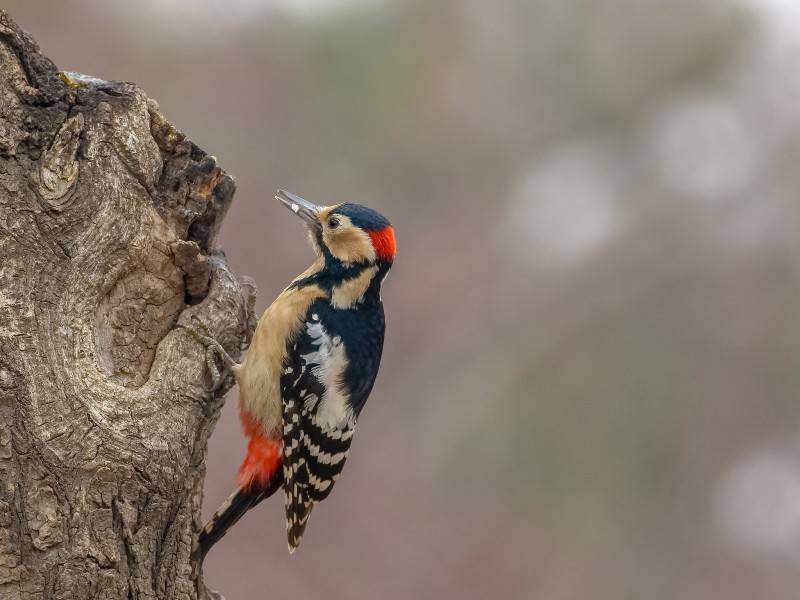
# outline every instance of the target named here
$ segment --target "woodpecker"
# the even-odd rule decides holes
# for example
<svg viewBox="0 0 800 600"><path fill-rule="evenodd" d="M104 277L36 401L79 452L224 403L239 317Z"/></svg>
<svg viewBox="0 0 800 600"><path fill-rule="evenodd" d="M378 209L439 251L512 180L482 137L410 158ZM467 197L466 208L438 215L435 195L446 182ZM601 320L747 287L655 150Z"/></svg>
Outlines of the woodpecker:
<svg viewBox="0 0 800 600"><path fill-rule="evenodd" d="M358 417L371 391L379 368L384 340L385 320L380 289L396 255L395 233L389 221L378 212L357 204L348 203L320 207L292 193L278 190L275 198L307 223L308 237L316 257L312 265L292 281L260 317L246 359L237 365L207 330L188 329L207 349L207 360L216 386L221 378L209 351L217 354L230 369L238 385L240 417L245 434L249 437L247 452L239 470L238 487L206 525L198 539L197 554L201 562L210 548L249 510L283 486L288 545L291 554L300 545L312 508L329 495L346 462Z"/></svg>

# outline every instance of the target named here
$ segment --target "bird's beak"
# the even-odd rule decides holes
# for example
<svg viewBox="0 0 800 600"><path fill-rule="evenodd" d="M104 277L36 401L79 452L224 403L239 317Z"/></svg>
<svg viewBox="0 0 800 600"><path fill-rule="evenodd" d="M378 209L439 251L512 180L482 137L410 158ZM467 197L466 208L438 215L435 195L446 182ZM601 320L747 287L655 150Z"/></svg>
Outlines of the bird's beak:
<svg viewBox="0 0 800 600"><path fill-rule="evenodd" d="M321 228L321 224L319 219L320 211L320 207L292 193L279 189L274 197L294 213L305 221L311 229L317 230Z"/></svg>

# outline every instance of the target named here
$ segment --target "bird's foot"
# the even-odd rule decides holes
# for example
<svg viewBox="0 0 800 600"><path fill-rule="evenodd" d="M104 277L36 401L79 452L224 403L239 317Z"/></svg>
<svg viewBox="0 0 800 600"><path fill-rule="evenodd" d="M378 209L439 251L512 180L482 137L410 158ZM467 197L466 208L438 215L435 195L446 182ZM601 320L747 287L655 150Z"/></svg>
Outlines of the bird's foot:
<svg viewBox="0 0 800 600"><path fill-rule="evenodd" d="M178 325L184 329L200 344L204 347L206 364L209 370L212 381L212 391L216 391L222 385L230 371L230 367L237 364L229 355L222 346L211 334L207 326L196 316L192 314L191 319L193 327ZM216 357L219 357L224 366L221 372L217 364Z"/></svg>

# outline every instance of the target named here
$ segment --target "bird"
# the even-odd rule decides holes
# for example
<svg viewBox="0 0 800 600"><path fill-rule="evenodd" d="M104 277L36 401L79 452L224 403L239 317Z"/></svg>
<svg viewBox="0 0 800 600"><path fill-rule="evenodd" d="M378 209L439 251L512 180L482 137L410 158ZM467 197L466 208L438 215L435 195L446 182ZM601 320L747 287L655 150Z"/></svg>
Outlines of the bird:
<svg viewBox="0 0 800 600"><path fill-rule="evenodd" d="M198 537L195 554L201 564L210 549L248 511L282 487L284 491L287 540L290 555L299 547L314 505L327 498L340 475L349 452L357 421L373 387L380 365L385 333L385 318L380 288L396 257L395 231L388 219L373 209L352 202L320 207L291 192L278 190L274 198L305 222L315 258L312 264L287 286L259 318L249 349L241 365L236 363L201 323L186 329L206 347L206 358L215 387L223 379L212 358L218 355L238 384L240 421L249 440L246 455L240 466L236 490L214 514Z"/></svg>

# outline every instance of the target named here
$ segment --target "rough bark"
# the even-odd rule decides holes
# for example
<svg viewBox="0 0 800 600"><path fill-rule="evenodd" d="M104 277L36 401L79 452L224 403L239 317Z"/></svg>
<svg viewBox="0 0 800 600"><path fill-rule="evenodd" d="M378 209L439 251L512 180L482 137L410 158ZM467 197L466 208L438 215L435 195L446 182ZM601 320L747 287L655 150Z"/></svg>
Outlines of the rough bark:
<svg viewBox="0 0 800 600"><path fill-rule="evenodd" d="M0 599L194 599L208 596L189 555L199 527L207 441L219 413L225 388L212 392L203 350L181 327L195 314L236 357L252 331L254 286L231 275L214 241L235 186L215 161L164 119L155 103L134 85L60 73L26 33L0 10Z"/></svg>

